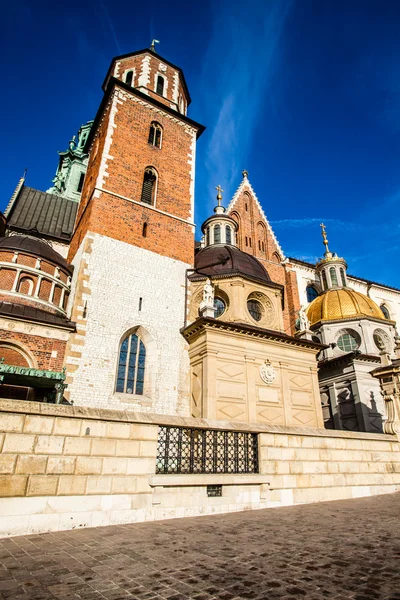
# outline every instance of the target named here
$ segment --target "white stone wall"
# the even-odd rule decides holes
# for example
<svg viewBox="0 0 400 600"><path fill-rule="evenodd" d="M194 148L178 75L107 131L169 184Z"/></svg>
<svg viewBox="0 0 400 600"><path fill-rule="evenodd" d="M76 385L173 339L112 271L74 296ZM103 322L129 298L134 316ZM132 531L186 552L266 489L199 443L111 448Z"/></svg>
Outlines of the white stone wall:
<svg viewBox="0 0 400 600"><path fill-rule="evenodd" d="M191 265L96 234L89 233L93 241L89 252L81 253L84 241L74 260L75 274L72 286L76 287L81 260L85 260L88 265L83 275L89 276L83 300L86 305L86 325L78 323L79 333L76 346L71 346L67 364L77 365L77 370L72 374L73 380L69 387L70 399L77 405L120 408L168 414L189 415L189 361L186 343L178 330L183 327L185 270ZM146 333L144 340L147 348L145 382L146 396L115 393L116 375L120 342L126 332L140 326ZM143 298L139 312L139 298ZM74 358L74 352L83 356Z"/></svg>

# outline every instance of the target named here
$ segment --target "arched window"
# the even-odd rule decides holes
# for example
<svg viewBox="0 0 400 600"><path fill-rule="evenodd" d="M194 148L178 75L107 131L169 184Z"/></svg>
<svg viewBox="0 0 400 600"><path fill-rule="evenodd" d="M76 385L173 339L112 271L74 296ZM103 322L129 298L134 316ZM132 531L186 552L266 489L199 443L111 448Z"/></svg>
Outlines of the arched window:
<svg viewBox="0 0 400 600"><path fill-rule="evenodd" d="M346 287L346 280L344 270L342 267L340 270L341 281L343 286Z"/></svg>
<svg viewBox="0 0 400 600"><path fill-rule="evenodd" d="M255 321L260 321L262 317L263 311L261 303L256 300L250 298L247 302L247 308L250 314Z"/></svg>
<svg viewBox="0 0 400 600"><path fill-rule="evenodd" d="M206 245L209 246L210 244L210 227L207 227L206 232Z"/></svg>
<svg viewBox="0 0 400 600"><path fill-rule="evenodd" d="M318 291L317 290L313 285L310 285L306 287L307 300L309 303L313 301L318 295Z"/></svg>
<svg viewBox="0 0 400 600"><path fill-rule="evenodd" d="M21 277L21 278L18 285L18 292L24 294L28 295L32 295L33 291L34 283L32 279L28 277Z"/></svg>
<svg viewBox="0 0 400 600"><path fill-rule="evenodd" d="M384 315L385 319L390 320L391 320L390 312L389 311L387 307L383 304L379 306L381 310Z"/></svg>
<svg viewBox="0 0 400 600"><path fill-rule="evenodd" d="M126 72L125 77L125 82L130 86L132 86L133 76L133 70Z"/></svg>
<svg viewBox="0 0 400 600"><path fill-rule="evenodd" d="M216 244L221 242L221 228L219 224L218 224L214 226L214 243Z"/></svg>
<svg viewBox="0 0 400 600"><path fill-rule="evenodd" d="M322 273L322 279L323 285L323 289L326 290L328 286L327 283L327 279L325 270L323 270Z"/></svg>
<svg viewBox="0 0 400 600"><path fill-rule="evenodd" d="M162 128L160 124L154 121L151 124L149 132L148 143L158 148L161 148L162 136Z"/></svg>
<svg viewBox="0 0 400 600"><path fill-rule="evenodd" d="M226 306L225 302L220 298L219 297L215 297L214 302L214 311L215 309L214 317L217 318L220 316L225 312Z"/></svg>
<svg viewBox="0 0 400 600"><path fill-rule="evenodd" d="M280 263L281 261L281 259L278 253L276 252L274 252L272 256L272 260L275 262Z"/></svg>
<svg viewBox="0 0 400 600"><path fill-rule="evenodd" d="M359 344L356 337L350 333L344 333L338 338L337 343L338 347L344 352L350 352L356 350L359 346Z"/></svg>
<svg viewBox="0 0 400 600"><path fill-rule="evenodd" d="M157 79L156 92L157 94L162 95L163 95L164 91L164 78L160 75L158 75Z"/></svg>
<svg viewBox="0 0 400 600"><path fill-rule="evenodd" d="M155 205L156 191L157 175L155 169L151 167L147 167L144 174L142 190L141 198L141 202L151 205Z"/></svg>
<svg viewBox="0 0 400 600"><path fill-rule="evenodd" d="M142 340L137 334L131 334L124 339L121 345L119 355L116 390L117 392L142 395L144 386L144 379L146 350Z"/></svg>
<svg viewBox="0 0 400 600"><path fill-rule="evenodd" d="M227 244L231 244L232 243L232 239L231 228L229 225L226 225L226 231L225 229L226 235L226 242Z"/></svg>
<svg viewBox="0 0 400 600"><path fill-rule="evenodd" d="M334 267L331 267L329 271L330 273L331 282L333 286L338 286L338 282L336 270Z"/></svg>

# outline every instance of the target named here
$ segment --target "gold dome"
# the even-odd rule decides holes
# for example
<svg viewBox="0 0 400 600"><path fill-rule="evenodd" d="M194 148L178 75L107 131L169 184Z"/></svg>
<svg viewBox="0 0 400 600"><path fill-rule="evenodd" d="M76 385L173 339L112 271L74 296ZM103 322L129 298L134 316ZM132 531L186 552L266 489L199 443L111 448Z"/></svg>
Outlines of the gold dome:
<svg viewBox="0 0 400 600"><path fill-rule="evenodd" d="M383 313L376 303L367 296L348 288L342 288L338 289L330 289L313 300L307 309L307 316L310 322L310 327L321 321L327 321L365 317L370 317L385 320Z"/></svg>

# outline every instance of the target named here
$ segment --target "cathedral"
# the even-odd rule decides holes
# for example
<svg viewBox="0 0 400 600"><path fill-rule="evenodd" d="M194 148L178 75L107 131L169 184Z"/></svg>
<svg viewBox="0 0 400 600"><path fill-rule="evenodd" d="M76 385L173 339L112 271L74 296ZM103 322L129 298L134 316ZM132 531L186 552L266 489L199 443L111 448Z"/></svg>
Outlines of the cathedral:
<svg viewBox="0 0 400 600"><path fill-rule="evenodd" d="M395 325L400 318L400 290L348 274L345 259L330 251L326 229L322 224L324 255L315 266L285 255L244 170L235 195L225 203L218 185L214 213L201 225L202 240L195 243L194 196L196 142L206 129L187 115L191 99L182 70L157 54L153 47L113 58L103 84L104 95L94 120L83 125L61 155L53 185L45 193L26 186L24 176L18 183L0 223L0 396L9 407L29 405L34 412L56 405L67 414L109 415L105 420L128 421L137 417L166 426L173 422L211 424L240 430L289 431L320 436L332 430L350 435L383 434L388 415L378 378L370 373L390 363L398 354L400 346ZM256 473L245 458L246 467L223 467L219 472ZM190 437L192 466L201 446ZM162 470L163 458L157 455L157 473L174 473Z"/></svg>

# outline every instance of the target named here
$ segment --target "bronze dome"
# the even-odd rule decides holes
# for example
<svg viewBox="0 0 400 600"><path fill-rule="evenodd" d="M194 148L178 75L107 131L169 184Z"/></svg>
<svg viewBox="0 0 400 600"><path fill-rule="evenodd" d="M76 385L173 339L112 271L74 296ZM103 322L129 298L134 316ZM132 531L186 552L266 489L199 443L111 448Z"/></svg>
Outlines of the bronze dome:
<svg viewBox="0 0 400 600"><path fill-rule="evenodd" d="M67 263L67 261L47 243L35 237L26 235L14 235L0 238L0 251L5 250L10 250L27 254L46 260L54 264L71 273L72 273L73 267Z"/></svg>
<svg viewBox="0 0 400 600"><path fill-rule="evenodd" d="M240 250L236 247L232 245L210 245L200 250L195 257L195 268L201 271L190 276L190 279L195 279L202 276L208 276L213 277L239 275L252 279L266 283L271 283L271 280L266 270L263 266L255 257ZM225 264L214 264L222 260L226 260Z"/></svg>

